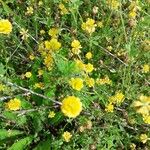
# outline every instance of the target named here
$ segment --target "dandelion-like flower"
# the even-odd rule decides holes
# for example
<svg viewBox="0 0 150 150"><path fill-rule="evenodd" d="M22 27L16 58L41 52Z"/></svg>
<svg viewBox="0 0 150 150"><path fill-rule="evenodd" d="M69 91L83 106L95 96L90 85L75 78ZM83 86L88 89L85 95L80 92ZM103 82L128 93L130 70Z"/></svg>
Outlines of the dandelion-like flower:
<svg viewBox="0 0 150 150"><path fill-rule="evenodd" d="M64 140L67 142L69 142L72 136L73 135L69 132L68 131L64 132L62 136L63 136Z"/></svg>
<svg viewBox="0 0 150 150"><path fill-rule="evenodd" d="M79 98L74 96L69 96L65 98L64 98L62 102L61 109L65 116L69 117L70 118L75 118L79 115L82 110L82 104Z"/></svg>
<svg viewBox="0 0 150 150"><path fill-rule="evenodd" d="M4 34L8 34L6 35L10 34L10 33L12 30L12 26L11 22L7 19L0 19L0 35L1 33Z"/></svg>
<svg viewBox="0 0 150 150"><path fill-rule="evenodd" d="M15 111L20 109L21 107L21 101L19 99L15 98L13 99L12 99L8 102L6 104L6 108L10 110L14 110Z"/></svg>
<svg viewBox="0 0 150 150"><path fill-rule="evenodd" d="M81 51L80 50L82 47L79 41L77 40L73 40L71 44L73 54L79 54Z"/></svg>
<svg viewBox="0 0 150 150"><path fill-rule="evenodd" d="M83 87L83 80L80 78L71 78L71 81L70 79L69 83L72 87L74 89L78 91L80 91Z"/></svg>

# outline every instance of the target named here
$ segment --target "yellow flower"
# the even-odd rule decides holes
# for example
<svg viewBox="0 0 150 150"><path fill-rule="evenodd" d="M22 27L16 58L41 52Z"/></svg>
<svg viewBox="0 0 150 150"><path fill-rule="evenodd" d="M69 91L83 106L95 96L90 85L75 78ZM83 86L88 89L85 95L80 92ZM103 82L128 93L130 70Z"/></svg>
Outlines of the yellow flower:
<svg viewBox="0 0 150 150"><path fill-rule="evenodd" d="M81 70L85 70L85 64L80 60L75 60L75 61L77 68L79 68Z"/></svg>
<svg viewBox="0 0 150 150"><path fill-rule="evenodd" d="M51 55L47 55L44 59L44 65L49 69L47 70L51 70L53 66L53 57Z"/></svg>
<svg viewBox="0 0 150 150"><path fill-rule="evenodd" d="M80 78L71 78L71 81L70 79L69 83L72 87L74 89L80 91L83 87L83 80Z"/></svg>
<svg viewBox="0 0 150 150"><path fill-rule="evenodd" d="M38 72L38 76L42 76L44 72L42 69L39 69Z"/></svg>
<svg viewBox="0 0 150 150"><path fill-rule="evenodd" d="M61 11L61 15L69 14L68 13L68 11L64 5L65 4L60 3L59 6L58 6Z"/></svg>
<svg viewBox="0 0 150 150"><path fill-rule="evenodd" d="M92 72L94 69L93 65L89 63L85 65L85 72L88 73Z"/></svg>
<svg viewBox="0 0 150 150"><path fill-rule="evenodd" d="M62 136L63 136L64 140L67 142L69 142L72 136L73 135L69 132L68 131L64 132Z"/></svg>
<svg viewBox="0 0 150 150"><path fill-rule="evenodd" d="M0 92L5 90L5 85L4 85L0 83Z"/></svg>
<svg viewBox="0 0 150 150"><path fill-rule="evenodd" d="M74 52L74 54L78 54L82 51L79 50L82 48L80 42L77 40L73 40L71 44L73 54Z"/></svg>
<svg viewBox="0 0 150 150"><path fill-rule="evenodd" d="M45 30L41 29L43 30L40 30L40 34L42 35L45 34Z"/></svg>
<svg viewBox="0 0 150 150"><path fill-rule="evenodd" d="M110 104L106 105L105 111L108 112L113 112L114 110L114 105L112 103L108 103Z"/></svg>
<svg viewBox="0 0 150 150"><path fill-rule="evenodd" d="M116 103L118 103L119 104L123 102L124 98L124 94L123 93L118 91L118 93L117 91L115 95Z"/></svg>
<svg viewBox="0 0 150 150"><path fill-rule="evenodd" d="M102 21L98 21L97 24L97 25L99 28L103 28L103 22Z"/></svg>
<svg viewBox="0 0 150 150"><path fill-rule="evenodd" d="M12 30L12 25L9 20L5 19L0 19L0 35L1 33L4 34L8 34L6 35L10 34L10 33Z"/></svg>
<svg viewBox="0 0 150 150"><path fill-rule="evenodd" d="M81 26L83 30L90 34L91 34L95 31L96 23L95 25L95 20L88 18L86 22L83 22Z"/></svg>
<svg viewBox="0 0 150 150"><path fill-rule="evenodd" d="M101 79L97 79L96 82L98 84L102 85L107 84L111 85L112 83L112 81L108 78L110 77L106 76L105 77Z"/></svg>
<svg viewBox="0 0 150 150"><path fill-rule="evenodd" d="M142 69L143 73L148 73L150 70L150 66L147 64L145 64Z"/></svg>
<svg viewBox="0 0 150 150"><path fill-rule="evenodd" d="M50 111L48 117L48 118L52 118L55 117L55 112L54 111Z"/></svg>
<svg viewBox="0 0 150 150"><path fill-rule="evenodd" d="M48 50L54 51L58 51L61 47L61 43L60 42L59 43L57 39L53 38L49 41L45 41L45 48Z"/></svg>
<svg viewBox="0 0 150 150"><path fill-rule="evenodd" d="M44 88L44 84L41 82L37 83L35 83L34 88L37 89L37 88L42 89Z"/></svg>
<svg viewBox="0 0 150 150"><path fill-rule="evenodd" d="M141 95L138 101L134 101L133 103L133 107L135 107L136 111L141 114L144 115L149 115L150 111L150 97L149 97L142 95Z"/></svg>
<svg viewBox="0 0 150 150"><path fill-rule="evenodd" d="M135 19L137 14L136 11L132 10L129 12L129 18L134 19Z"/></svg>
<svg viewBox="0 0 150 150"><path fill-rule="evenodd" d="M55 28L51 28L48 33L52 38L56 38L58 33L59 33L59 29Z"/></svg>
<svg viewBox="0 0 150 150"><path fill-rule="evenodd" d="M94 87L95 82L93 78L91 78L87 77L85 80L86 84L90 87Z"/></svg>
<svg viewBox="0 0 150 150"><path fill-rule="evenodd" d="M12 99L8 102L6 104L6 108L10 110L19 110L21 107L21 101L19 99L15 98L13 99Z"/></svg>
<svg viewBox="0 0 150 150"><path fill-rule="evenodd" d="M88 59L91 59L92 57L92 53L90 52L89 51L86 55L87 60Z"/></svg>
<svg viewBox="0 0 150 150"><path fill-rule="evenodd" d="M143 120L146 124L150 124L150 115L143 115Z"/></svg>
<svg viewBox="0 0 150 150"><path fill-rule="evenodd" d="M35 58L36 57L32 54L29 56L30 60L34 60Z"/></svg>
<svg viewBox="0 0 150 150"><path fill-rule="evenodd" d="M140 136L140 140L143 144L147 142L147 140L149 140L148 136L145 134L141 134Z"/></svg>
<svg viewBox="0 0 150 150"><path fill-rule="evenodd" d="M29 6L31 7L27 7L27 10L25 14L28 15L34 14L33 13L33 9L34 11L33 7Z"/></svg>
<svg viewBox="0 0 150 150"><path fill-rule="evenodd" d="M136 145L133 143L131 143L130 146L131 150L136 150Z"/></svg>
<svg viewBox="0 0 150 150"><path fill-rule="evenodd" d="M117 10L120 4L118 0L107 0L108 5L112 8L110 9Z"/></svg>
<svg viewBox="0 0 150 150"><path fill-rule="evenodd" d="M26 78L31 78L32 74L31 72L26 72L25 75Z"/></svg>
<svg viewBox="0 0 150 150"><path fill-rule="evenodd" d="M43 4L44 3L40 0L38 3L38 6L42 6Z"/></svg>
<svg viewBox="0 0 150 150"><path fill-rule="evenodd" d="M78 116L82 110L82 104L79 98L78 98L74 96L70 96L66 97L65 99L63 99L61 107L61 109L65 116L69 117L70 118L74 118Z"/></svg>
<svg viewBox="0 0 150 150"><path fill-rule="evenodd" d="M28 34L28 30L26 30L23 28L21 28L20 33L22 41L23 40L27 40L29 36Z"/></svg>

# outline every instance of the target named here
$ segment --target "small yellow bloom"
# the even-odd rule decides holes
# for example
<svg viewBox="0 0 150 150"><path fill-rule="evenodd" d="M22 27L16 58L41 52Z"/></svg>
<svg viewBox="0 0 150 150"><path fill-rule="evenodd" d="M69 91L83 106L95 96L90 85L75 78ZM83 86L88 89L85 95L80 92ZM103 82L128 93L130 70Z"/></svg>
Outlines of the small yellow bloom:
<svg viewBox="0 0 150 150"><path fill-rule="evenodd" d="M143 120L146 124L150 124L150 115L143 115Z"/></svg>
<svg viewBox="0 0 150 150"><path fill-rule="evenodd" d="M118 103L119 104L123 102L124 98L124 94L123 93L118 91L118 93L117 91L115 95L116 103Z"/></svg>
<svg viewBox="0 0 150 150"><path fill-rule="evenodd" d="M47 55L44 59L44 65L49 69L47 70L52 70L53 64L53 57L51 55Z"/></svg>
<svg viewBox="0 0 150 150"><path fill-rule="evenodd" d="M145 64L142 69L143 74L144 73L146 73L150 72L150 66L147 64Z"/></svg>
<svg viewBox="0 0 150 150"><path fill-rule="evenodd" d="M87 73L91 73L94 69L93 65L90 63L89 63L85 65L85 72Z"/></svg>
<svg viewBox="0 0 150 150"><path fill-rule="evenodd" d="M36 57L32 54L29 56L30 60L34 60L35 58Z"/></svg>
<svg viewBox="0 0 150 150"><path fill-rule="evenodd" d="M0 35L1 33L4 34L8 34L6 35L10 34L11 31L12 33L12 25L9 20L5 19L0 19Z"/></svg>
<svg viewBox="0 0 150 150"><path fill-rule="evenodd" d="M148 137L146 134L141 134L140 136L140 140L144 145L146 143L149 138Z"/></svg>
<svg viewBox="0 0 150 150"><path fill-rule="evenodd" d="M61 15L69 14L68 13L68 11L64 4L60 3L59 6L58 6L61 11Z"/></svg>
<svg viewBox="0 0 150 150"><path fill-rule="evenodd" d="M118 0L107 0L108 5L109 5L112 10L117 10L120 4Z"/></svg>
<svg viewBox="0 0 150 150"><path fill-rule="evenodd" d="M90 87L94 87L95 82L93 78L91 78L87 77L85 80L86 84Z"/></svg>
<svg viewBox="0 0 150 150"><path fill-rule="evenodd" d="M108 112L113 112L114 110L114 105L112 103L108 103L110 104L106 105L105 111Z"/></svg>
<svg viewBox="0 0 150 150"><path fill-rule="evenodd" d="M20 33L22 41L23 40L27 40L29 36L28 34L28 30L26 30L23 28L21 28Z"/></svg>
<svg viewBox="0 0 150 150"><path fill-rule="evenodd" d="M44 88L44 84L41 82L37 83L35 83L34 88L37 89L37 88L42 89Z"/></svg>
<svg viewBox="0 0 150 150"><path fill-rule="evenodd" d="M42 6L43 4L42 0L41 0L38 2L38 6Z"/></svg>
<svg viewBox="0 0 150 150"><path fill-rule="evenodd" d="M135 106L136 111L141 114L144 115L149 115L150 111L150 97L149 97L142 95L141 95L139 99L140 100L134 101L132 105L133 105L134 108Z"/></svg>
<svg viewBox="0 0 150 150"><path fill-rule="evenodd" d="M73 54L74 52L74 54L78 54L82 51L79 50L82 48L80 42L77 40L73 40L71 44Z"/></svg>
<svg viewBox="0 0 150 150"><path fill-rule="evenodd" d="M71 78L71 81L70 79L69 83L72 87L74 89L80 91L83 87L83 80L80 78Z"/></svg>
<svg viewBox="0 0 150 150"><path fill-rule="evenodd" d="M6 104L6 108L10 110L15 110L13 111L18 110L21 108L21 101L19 99L15 98L13 99L12 99L8 102Z"/></svg>
<svg viewBox="0 0 150 150"><path fill-rule="evenodd" d="M111 85L112 83L112 81L108 78L110 77L106 76L105 77L101 79L97 79L96 82L98 84L102 85L106 84Z"/></svg>
<svg viewBox="0 0 150 150"><path fill-rule="evenodd" d="M33 13L34 10L33 7L29 6L31 7L27 7L27 10L25 14L28 15L34 14Z"/></svg>
<svg viewBox="0 0 150 150"><path fill-rule="evenodd" d="M92 53L90 52L89 51L86 55L87 60L88 59L91 59L92 57Z"/></svg>
<svg viewBox="0 0 150 150"><path fill-rule="evenodd" d="M26 72L25 75L26 78L31 78L32 74L31 72Z"/></svg>
<svg viewBox="0 0 150 150"><path fill-rule="evenodd" d="M61 44L60 41L59 43L57 39L53 38L49 41L45 41L45 48L48 50L56 52L57 51L61 48Z"/></svg>
<svg viewBox="0 0 150 150"><path fill-rule="evenodd" d="M130 146L131 150L136 150L136 145L133 143L131 143Z"/></svg>
<svg viewBox="0 0 150 150"><path fill-rule="evenodd" d="M5 85L4 85L0 83L0 92L5 90Z"/></svg>
<svg viewBox="0 0 150 150"><path fill-rule="evenodd" d="M55 112L54 111L50 111L48 117L48 118L52 118L55 117Z"/></svg>
<svg viewBox="0 0 150 150"><path fill-rule="evenodd" d="M63 136L64 140L67 142L69 142L72 136L73 135L69 132L68 131L64 132L62 136Z"/></svg>
<svg viewBox="0 0 150 150"><path fill-rule="evenodd" d="M85 23L84 21L81 26L83 30L90 34L93 34L91 33L95 32L95 27L98 25L95 24L95 20L94 20L90 18L88 18Z"/></svg>
<svg viewBox="0 0 150 150"><path fill-rule="evenodd" d="M137 15L136 11L133 10L129 12L129 18L134 19L135 19Z"/></svg>
<svg viewBox="0 0 150 150"><path fill-rule="evenodd" d="M44 72L42 69L39 69L38 72L38 76L42 76Z"/></svg>
<svg viewBox="0 0 150 150"><path fill-rule="evenodd" d="M51 28L48 33L52 38L56 38L59 32L59 29L55 28Z"/></svg>
<svg viewBox="0 0 150 150"><path fill-rule="evenodd" d="M97 23L97 27L102 28L104 27L102 26L104 26L102 21L98 21Z"/></svg>
<svg viewBox="0 0 150 150"><path fill-rule="evenodd" d="M78 68L83 71L85 70L85 64L80 60L75 60L75 61L77 68Z"/></svg>
<svg viewBox="0 0 150 150"><path fill-rule="evenodd" d="M45 34L45 30L41 29L43 30L40 30L40 34L42 35Z"/></svg>
<svg viewBox="0 0 150 150"><path fill-rule="evenodd" d="M69 117L70 118L74 118L78 116L82 110L82 104L79 98L78 98L74 96L69 96L65 98L64 98L62 102L61 109L65 116Z"/></svg>

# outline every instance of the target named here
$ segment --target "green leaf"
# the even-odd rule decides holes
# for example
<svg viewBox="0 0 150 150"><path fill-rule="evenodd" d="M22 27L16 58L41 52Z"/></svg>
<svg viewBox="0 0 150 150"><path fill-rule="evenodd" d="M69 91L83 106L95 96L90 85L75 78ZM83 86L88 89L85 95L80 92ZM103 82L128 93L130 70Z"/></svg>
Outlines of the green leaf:
<svg viewBox="0 0 150 150"><path fill-rule="evenodd" d="M0 64L0 77L2 74L2 77L5 73L4 65L1 63Z"/></svg>
<svg viewBox="0 0 150 150"><path fill-rule="evenodd" d="M50 146L52 141L50 140L52 139L47 139L46 141L42 141L37 145L38 146L33 149L34 150L50 150L52 148Z"/></svg>
<svg viewBox="0 0 150 150"><path fill-rule="evenodd" d="M12 130L0 129L0 140L3 140L10 137L23 134L24 133L18 130Z"/></svg>
<svg viewBox="0 0 150 150"><path fill-rule="evenodd" d="M0 3L2 3L3 8L7 14L7 15L12 14L13 14L13 12L7 4L1 0L0 1Z"/></svg>
<svg viewBox="0 0 150 150"><path fill-rule="evenodd" d="M9 148L7 149L10 150L23 150L32 142L33 138L33 136L30 136L26 137L16 142Z"/></svg>

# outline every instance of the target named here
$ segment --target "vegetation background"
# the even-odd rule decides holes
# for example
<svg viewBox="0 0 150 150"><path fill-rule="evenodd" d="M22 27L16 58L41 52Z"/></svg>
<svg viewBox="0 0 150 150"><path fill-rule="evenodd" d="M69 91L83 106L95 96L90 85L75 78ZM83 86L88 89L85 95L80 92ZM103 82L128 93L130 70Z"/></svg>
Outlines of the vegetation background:
<svg viewBox="0 0 150 150"><path fill-rule="evenodd" d="M150 149L150 86L149 78L150 72L150 43L149 36L150 14L149 10L150 4L150 0L45 0L0 0L0 149L15 150L26 150L30 149L37 150L57 150L61 149L68 150L72 150L76 149L81 150L146 150Z"/></svg>

